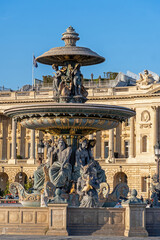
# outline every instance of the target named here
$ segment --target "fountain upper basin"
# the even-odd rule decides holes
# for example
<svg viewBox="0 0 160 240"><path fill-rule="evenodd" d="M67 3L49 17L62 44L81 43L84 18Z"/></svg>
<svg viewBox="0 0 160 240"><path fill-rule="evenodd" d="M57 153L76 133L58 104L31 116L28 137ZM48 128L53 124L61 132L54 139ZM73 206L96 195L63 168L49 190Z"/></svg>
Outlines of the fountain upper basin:
<svg viewBox="0 0 160 240"><path fill-rule="evenodd" d="M13 117L20 121L22 126L30 129L34 129L55 134L68 134L75 133L85 135L97 131L102 130L106 130L117 127L118 123L124 121L129 118L135 115L135 111L130 109L118 106L109 105L93 104L71 103L41 103L39 104L25 105L12 107L4 111L5 114L10 117Z"/></svg>

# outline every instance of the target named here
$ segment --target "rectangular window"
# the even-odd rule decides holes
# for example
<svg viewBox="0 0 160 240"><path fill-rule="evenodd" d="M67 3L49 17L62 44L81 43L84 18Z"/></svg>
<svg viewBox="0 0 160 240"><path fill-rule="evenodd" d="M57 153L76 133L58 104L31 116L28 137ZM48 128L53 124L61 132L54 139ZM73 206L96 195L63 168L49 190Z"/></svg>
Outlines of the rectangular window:
<svg viewBox="0 0 160 240"><path fill-rule="evenodd" d="M104 158L108 158L109 152L109 142L104 142Z"/></svg>
<svg viewBox="0 0 160 240"><path fill-rule="evenodd" d="M12 143L10 143L10 154L9 159L11 159L12 153Z"/></svg>
<svg viewBox="0 0 160 240"><path fill-rule="evenodd" d="M146 135L142 137L142 152L147 152L147 136Z"/></svg>
<svg viewBox="0 0 160 240"><path fill-rule="evenodd" d="M130 119L126 119L125 124L125 126L130 126Z"/></svg>
<svg viewBox="0 0 160 240"><path fill-rule="evenodd" d="M142 192L146 192L147 190L147 182L144 176L143 178L142 176L141 181L141 190Z"/></svg>
<svg viewBox="0 0 160 240"><path fill-rule="evenodd" d="M28 158L30 158L30 150L31 146L29 142L28 144Z"/></svg>
<svg viewBox="0 0 160 240"><path fill-rule="evenodd" d="M101 131L98 131L96 134L96 158L100 158L101 156Z"/></svg>
<svg viewBox="0 0 160 240"><path fill-rule="evenodd" d="M128 158L129 156L129 141L125 141L125 158Z"/></svg>

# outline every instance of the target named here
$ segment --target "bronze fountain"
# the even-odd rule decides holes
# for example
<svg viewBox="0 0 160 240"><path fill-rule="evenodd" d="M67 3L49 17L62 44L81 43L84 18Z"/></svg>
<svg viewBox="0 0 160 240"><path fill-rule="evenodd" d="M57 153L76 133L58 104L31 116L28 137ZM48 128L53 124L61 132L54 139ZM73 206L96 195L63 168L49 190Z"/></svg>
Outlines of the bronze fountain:
<svg viewBox="0 0 160 240"><path fill-rule="evenodd" d="M134 111L127 108L116 106L97 104L87 104L87 97L88 93L83 84L83 76L79 67L101 63L106 60L88 48L80 47L76 47L76 41L80 39L74 29L70 26L63 35L62 40L65 40L65 46L53 48L36 58L36 61L44 64L51 65L55 71L55 75L53 79L53 87L54 95L53 102L32 104L20 106L16 106L9 109L5 110L5 114L10 117L15 118L20 122L22 126L31 129L39 130L45 133L49 133L53 136L59 138L58 143L54 143L51 149L51 154L46 163L41 165L35 174L35 181L39 179L36 176L40 172L41 180L39 185L35 182L34 186L36 191L31 194L27 194L17 183L13 183L10 188L13 193L17 188L24 206L30 206L36 202L39 207L42 191L46 197L51 197L51 203L67 201L71 205L86 207L97 207L100 202L98 199L101 193L102 199L105 199L108 193L102 194L102 189L108 188L106 181L104 170L102 170L98 162L94 160L92 153L92 149L96 144L95 140L89 140L86 136L98 131L111 129L117 127L119 123L135 115ZM77 203L73 203L72 199L73 195L77 195Z"/></svg>

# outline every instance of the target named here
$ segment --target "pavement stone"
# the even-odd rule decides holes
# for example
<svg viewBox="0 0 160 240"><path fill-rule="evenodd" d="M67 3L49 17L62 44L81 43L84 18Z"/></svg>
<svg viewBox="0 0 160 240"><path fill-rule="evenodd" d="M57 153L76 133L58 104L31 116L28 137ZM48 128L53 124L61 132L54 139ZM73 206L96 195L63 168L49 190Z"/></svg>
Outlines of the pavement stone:
<svg viewBox="0 0 160 240"><path fill-rule="evenodd" d="M128 240L160 240L160 236L158 237L128 237L130 238L124 237L120 237L106 236L108 237L102 236L71 236L65 237L61 236L55 237L57 236L40 236L36 235L32 236L20 235L0 235L0 240Z"/></svg>

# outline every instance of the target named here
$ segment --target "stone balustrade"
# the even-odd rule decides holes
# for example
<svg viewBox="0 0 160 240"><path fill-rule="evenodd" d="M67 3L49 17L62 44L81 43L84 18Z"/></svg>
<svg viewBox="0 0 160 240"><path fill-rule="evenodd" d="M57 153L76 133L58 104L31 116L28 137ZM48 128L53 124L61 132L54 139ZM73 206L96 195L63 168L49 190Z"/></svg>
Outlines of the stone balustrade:
<svg viewBox="0 0 160 240"><path fill-rule="evenodd" d="M142 213L146 210L142 205L143 211L139 211L141 208L141 206L135 204L131 206L132 211L129 210L130 206L122 208L75 208L67 207L67 204L49 204L49 207L36 207L38 208L30 207L0 207L0 234L27 235L59 235L63 236L72 235L81 235L114 236L127 236L125 231L132 233L132 237L139 236L146 236L148 235L145 229L145 214ZM156 214L157 209L150 210L149 212L147 208L147 215L150 215L149 219L154 218L154 214ZM134 224L133 220L134 219L139 222L135 223ZM142 230L143 228L142 235L140 230ZM133 234L135 229L135 235Z"/></svg>

